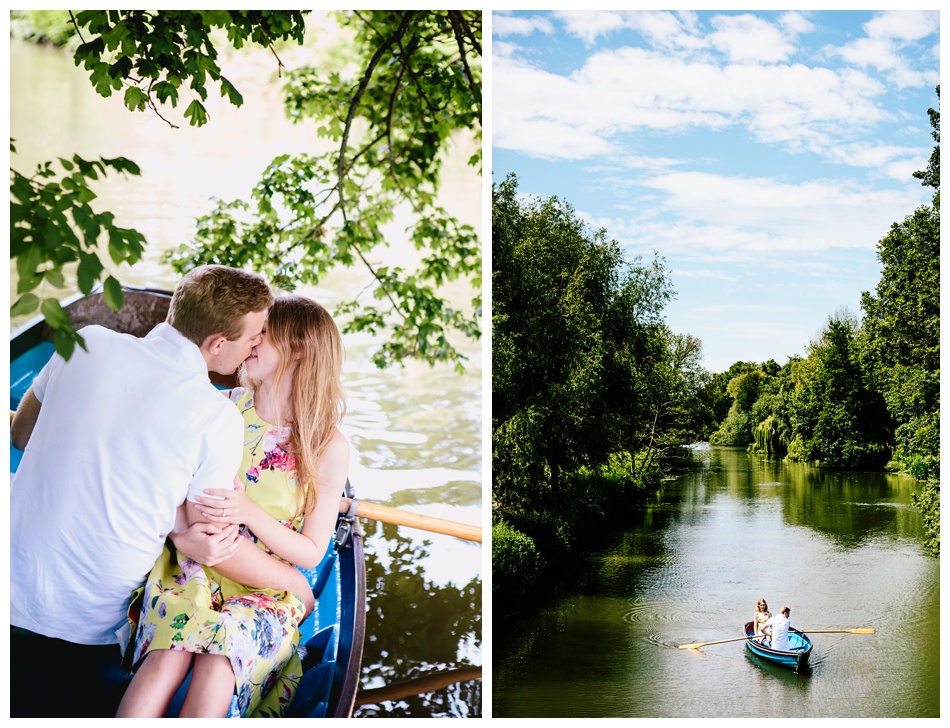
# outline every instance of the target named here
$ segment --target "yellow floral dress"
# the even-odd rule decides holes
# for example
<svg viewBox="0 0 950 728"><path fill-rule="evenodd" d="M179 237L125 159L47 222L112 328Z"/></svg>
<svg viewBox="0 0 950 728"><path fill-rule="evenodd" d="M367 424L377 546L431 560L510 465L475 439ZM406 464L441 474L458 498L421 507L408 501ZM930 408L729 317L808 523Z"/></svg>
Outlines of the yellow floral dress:
<svg viewBox="0 0 950 728"><path fill-rule="evenodd" d="M299 640L298 626L304 615L304 605L294 593L269 589L252 590L187 558L175 559L167 547L154 566L145 585L132 662L136 665L152 650L169 649L228 656L235 674L235 691L228 716L283 716L293 699L302 671L297 649ZM229 394L244 416L244 453L241 472L245 473L246 495L288 528L300 529L303 520L290 521L296 509L295 456L285 447L290 430L262 421L253 406L253 393L238 387ZM241 525L242 534L270 553L247 528Z"/></svg>

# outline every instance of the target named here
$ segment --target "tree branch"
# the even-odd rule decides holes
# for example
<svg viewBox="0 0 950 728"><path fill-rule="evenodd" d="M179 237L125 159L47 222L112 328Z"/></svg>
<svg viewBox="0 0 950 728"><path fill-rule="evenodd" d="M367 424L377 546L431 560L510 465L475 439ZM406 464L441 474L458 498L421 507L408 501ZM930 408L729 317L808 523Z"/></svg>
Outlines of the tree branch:
<svg viewBox="0 0 950 728"><path fill-rule="evenodd" d="M385 40L375 52L366 69L361 79L356 93L351 101L344 127L340 148L340 157L338 161L338 184L340 203L340 208L345 220L347 219L346 212L344 185L345 156L351 127L359 104L371 78L384 53L388 51L391 46L399 41L408 29L414 15L414 11L406 11L401 23L393 36Z"/></svg>

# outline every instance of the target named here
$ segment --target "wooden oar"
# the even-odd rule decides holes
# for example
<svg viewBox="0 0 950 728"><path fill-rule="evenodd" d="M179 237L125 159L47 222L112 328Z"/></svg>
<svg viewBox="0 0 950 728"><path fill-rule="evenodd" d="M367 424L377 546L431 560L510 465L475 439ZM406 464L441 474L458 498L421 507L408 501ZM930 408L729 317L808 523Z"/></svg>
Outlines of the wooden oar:
<svg viewBox="0 0 950 728"><path fill-rule="evenodd" d="M359 691L356 696L355 706L362 706L386 701L399 700L404 698L429 692L443 688L455 683L469 681L482 678L482 667L469 667L456 669L424 676L388 686Z"/></svg>
<svg viewBox="0 0 950 728"><path fill-rule="evenodd" d="M722 640L687 644L678 646L679 649L697 649L704 646L752 639L753 639L762 635L747 635L747 636Z"/></svg>
<svg viewBox="0 0 950 728"><path fill-rule="evenodd" d="M482 531L481 527L405 511L395 508L357 499L356 516L363 518L397 525L401 525L437 533L444 534L471 541L482 543ZM339 513L343 514L349 512L353 500L343 497L340 502Z"/></svg>
<svg viewBox="0 0 950 728"><path fill-rule="evenodd" d="M800 632L808 634L823 633L838 633L861 634L875 634L875 628L854 628L852 629L837 629L815 630L811 630L801 629Z"/></svg>

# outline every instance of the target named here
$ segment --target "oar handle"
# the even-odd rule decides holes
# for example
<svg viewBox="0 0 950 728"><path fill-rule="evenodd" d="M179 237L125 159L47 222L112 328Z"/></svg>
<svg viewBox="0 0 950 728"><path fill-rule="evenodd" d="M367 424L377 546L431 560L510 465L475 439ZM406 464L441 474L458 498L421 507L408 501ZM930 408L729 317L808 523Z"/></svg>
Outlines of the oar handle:
<svg viewBox="0 0 950 728"><path fill-rule="evenodd" d="M854 628L852 629L836 629L812 630L802 629L801 632L810 634L821 633L838 633L861 634L875 634L875 628Z"/></svg>
<svg viewBox="0 0 950 728"><path fill-rule="evenodd" d="M701 647L709 645L726 643L751 639L761 636L753 634L735 638L713 641L687 644L678 646L679 649L697 649Z"/></svg>
<svg viewBox="0 0 950 728"><path fill-rule="evenodd" d="M357 499L356 516L367 519L444 534L471 541L482 543L482 527L405 511L395 508ZM353 500L343 497L340 502L339 513L347 513L350 509Z"/></svg>

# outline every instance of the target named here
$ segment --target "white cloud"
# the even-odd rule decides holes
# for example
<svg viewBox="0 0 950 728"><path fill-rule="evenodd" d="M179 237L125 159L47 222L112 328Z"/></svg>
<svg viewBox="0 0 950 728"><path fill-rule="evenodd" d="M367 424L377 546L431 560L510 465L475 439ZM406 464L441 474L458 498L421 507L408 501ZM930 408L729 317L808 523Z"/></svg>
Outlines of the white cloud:
<svg viewBox="0 0 950 728"><path fill-rule="evenodd" d="M872 38L887 38L909 42L923 39L939 31L939 11L929 10L887 10L876 14L864 27L866 34Z"/></svg>
<svg viewBox="0 0 950 728"><path fill-rule="evenodd" d="M814 24L804 15L797 11L791 11L783 14L779 20L779 25L788 33L794 35L799 35L810 32L815 29Z"/></svg>
<svg viewBox="0 0 950 728"><path fill-rule="evenodd" d="M609 236L643 249L678 255L680 260L700 260L713 255L718 263L748 261L750 256L790 254L797 255L807 251L827 253L832 250L872 250L894 221L902 219L919 204L918 191L871 190L849 186L837 181L813 181L800 184L791 184L768 178L744 178L694 172L674 172L645 181L643 185L662 194L650 207L622 218L590 219L592 226L607 228Z"/></svg>
<svg viewBox="0 0 950 728"><path fill-rule="evenodd" d="M746 126L760 141L787 145L790 150L829 155L860 128L883 120L887 115L872 100L885 89L880 83L851 69L838 74L834 70L800 65L735 65L722 67L707 60L687 60L639 48L628 47L597 52L588 57L583 67L566 77L538 69L505 53L496 57L494 71L494 130L496 146L548 158L580 159L586 154L617 153L617 135L648 128L668 132L693 128L722 129L731 126Z"/></svg>
<svg viewBox="0 0 950 728"><path fill-rule="evenodd" d="M832 51L846 62L859 67L873 69L883 74L899 88L918 87L939 83L939 75L936 68L917 69L907 51L916 53L919 42L932 36L939 40L939 13L935 11L883 11L863 26L867 35Z"/></svg>
<svg viewBox="0 0 950 728"><path fill-rule="evenodd" d="M699 33L696 14L688 11L630 11L627 20L628 27L642 34L646 41L656 48L674 51L684 51L693 52L710 47L708 42Z"/></svg>
<svg viewBox="0 0 950 728"><path fill-rule="evenodd" d="M790 37L783 29L757 16L745 14L736 16L732 15L724 15L714 16L711 21L715 30L709 37L710 42L734 63L776 63L786 60L795 53L794 34Z"/></svg>
<svg viewBox="0 0 950 728"><path fill-rule="evenodd" d="M535 16L529 17L508 15L503 13L496 12L492 14L492 32L494 36L503 37L514 35L530 35L537 31L549 35L554 32L554 27L550 20L543 16Z"/></svg>
<svg viewBox="0 0 950 728"><path fill-rule="evenodd" d="M493 111L493 146L502 149L511 149L537 158L582 159L613 153L618 150L606 137L597 133L596 124L592 126L587 122L599 104L595 100L583 109L575 108L584 92L571 80L536 68L527 63L506 57L496 57L494 70Z"/></svg>
<svg viewBox="0 0 950 728"><path fill-rule="evenodd" d="M565 23L566 29L569 33L578 37L588 44L593 42L599 36L624 27L626 23L624 13L616 11L600 11L578 10L576 11L555 11L554 15Z"/></svg>

